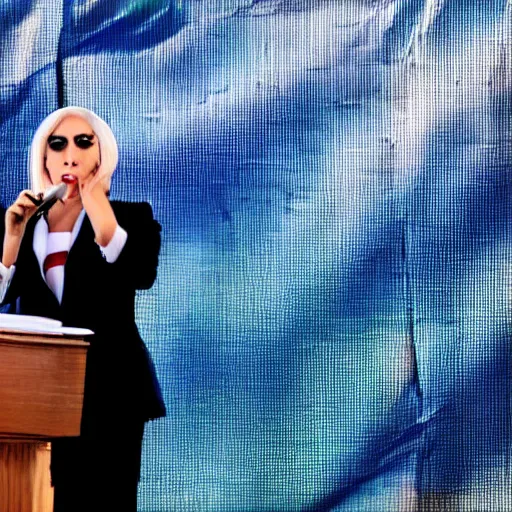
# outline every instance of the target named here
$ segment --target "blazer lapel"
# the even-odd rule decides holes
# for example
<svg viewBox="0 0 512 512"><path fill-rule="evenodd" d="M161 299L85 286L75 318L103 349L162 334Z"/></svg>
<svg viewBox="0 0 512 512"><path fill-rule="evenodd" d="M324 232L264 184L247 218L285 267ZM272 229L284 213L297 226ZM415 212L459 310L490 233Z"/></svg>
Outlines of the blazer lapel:
<svg viewBox="0 0 512 512"><path fill-rule="evenodd" d="M24 242L31 247L26 252L27 256L26 265L23 270L26 275L26 284L30 287L33 294L38 296L42 302L47 305L49 310L55 312L47 315L53 318L59 318L60 314L60 305L57 299L47 284L44 278L42 268L44 256L46 252L46 239L47 227L46 222L36 222L29 222L24 238Z"/></svg>
<svg viewBox="0 0 512 512"><path fill-rule="evenodd" d="M73 288L73 283L76 273L81 271L81 267L87 260L87 255L91 249L91 244L94 244L94 232L88 216L84 214L82 223L69 251L65 266L64 281L63 287L62 304L64 304L67 296Z"/></svg>

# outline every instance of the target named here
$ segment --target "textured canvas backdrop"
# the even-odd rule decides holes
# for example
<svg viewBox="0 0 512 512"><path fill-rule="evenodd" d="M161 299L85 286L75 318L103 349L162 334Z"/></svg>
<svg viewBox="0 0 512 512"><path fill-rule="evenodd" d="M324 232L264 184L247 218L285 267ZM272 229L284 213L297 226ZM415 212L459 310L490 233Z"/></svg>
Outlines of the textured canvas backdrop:
<svg viewBox="0 0 512 512"><path fill-rule="evenodd" d="M29 144L39 122L58 106L79 105L93 109L109 123L118 138L121 159L113 181L113 198L150 201L164 229L158 283L140 295L137 314L141 331L155 359L169 413L168 418L148 424L140 489L140 512L259 512L330 511L335 512L512 511L510 297L511 226L510 123L512 4L505 0L75 0L3 0L0 4L0 201L7 206L28 183L26 162Z"/></svg>

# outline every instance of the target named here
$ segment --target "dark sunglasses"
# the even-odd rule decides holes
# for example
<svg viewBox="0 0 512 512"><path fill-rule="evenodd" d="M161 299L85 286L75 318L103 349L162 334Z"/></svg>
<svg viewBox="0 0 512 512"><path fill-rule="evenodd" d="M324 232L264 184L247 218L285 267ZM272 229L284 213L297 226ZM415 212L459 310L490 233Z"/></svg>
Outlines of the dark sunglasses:
<svg viewBox="0 0 512 512"><path fill-rule="evenodd" d="M67 147L68 143L68 139L63 136L54 136L52 135L48 137L48 146L54 151L59 152L63 150ZM75 144L78 148L83 149L87 149L94 145L94 135L84 134L79 134L73 138Z"/></svg>

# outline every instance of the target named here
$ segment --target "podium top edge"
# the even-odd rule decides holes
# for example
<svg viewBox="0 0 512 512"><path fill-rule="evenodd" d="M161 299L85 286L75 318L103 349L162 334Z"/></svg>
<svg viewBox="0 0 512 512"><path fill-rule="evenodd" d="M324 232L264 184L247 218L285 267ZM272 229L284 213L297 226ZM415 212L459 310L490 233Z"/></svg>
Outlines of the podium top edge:
<svg viewBox="0 0 512 512"><path fill-rule="evenodd" d="M83 337L68 336L51 334L37 333L24 333L17 331L0 331L0 344L19 344L58 345L65 346L88 347L91 343L85 341Z"/></svg>
<svg viewBox="0 0 512 512"><path fill-rule="evenodd" d="M45 445L51 442L52 437L51 436L35 434L31 435L30 434L26 434L6 433L0 432L0 444L24 443L28 443L40 445Z"/></svg>

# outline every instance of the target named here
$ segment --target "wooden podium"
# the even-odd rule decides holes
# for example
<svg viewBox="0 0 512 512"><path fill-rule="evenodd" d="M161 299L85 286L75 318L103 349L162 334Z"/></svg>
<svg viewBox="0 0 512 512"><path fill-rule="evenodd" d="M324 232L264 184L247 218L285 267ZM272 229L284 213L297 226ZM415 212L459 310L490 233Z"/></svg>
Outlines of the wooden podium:
<svg viewBox="0 0 512 512"><path fill-rule="evenodd" d="M53 490L50 483L49 465L50 461L50 442L53 437L79 436L82 407L86 358L88 343L81 338L64 337L60 335L32 334L13 331L0 332L0 512L51 512L53 505Z"/></svg>

